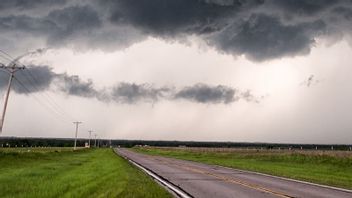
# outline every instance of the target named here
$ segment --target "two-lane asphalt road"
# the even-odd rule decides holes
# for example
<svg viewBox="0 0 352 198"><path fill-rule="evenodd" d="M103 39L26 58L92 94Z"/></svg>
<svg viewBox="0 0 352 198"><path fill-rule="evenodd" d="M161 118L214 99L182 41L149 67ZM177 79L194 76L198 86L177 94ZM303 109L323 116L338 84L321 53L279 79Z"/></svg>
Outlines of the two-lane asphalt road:
<svg viewBox="0 0 352 198"><path fill-rule="evenodd" d="M331 198L335 197L348 198L352 198L352 192L301 182L250 172L216 166L209 165L193 162L157 156L153 156L136 153L126 149L117 149L118 154L133 161L155 173L194 197L207 198L221 198L234 197L239 198L246 197L251 198L258 197L262 198L271 197L298 197Z"/></svg>

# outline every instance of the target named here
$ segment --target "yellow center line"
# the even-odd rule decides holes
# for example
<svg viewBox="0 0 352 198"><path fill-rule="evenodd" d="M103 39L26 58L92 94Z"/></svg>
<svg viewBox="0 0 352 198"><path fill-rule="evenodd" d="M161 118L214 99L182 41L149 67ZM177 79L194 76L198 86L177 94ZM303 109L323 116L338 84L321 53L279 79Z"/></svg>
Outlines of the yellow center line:
<svg viewBox="0 0 352 198"><path fill-rule="evenodd" d="M210 176L221 180L226 182L236 184L250 188L256 190L274 195L278 197L289 198L293 198L293 196L290 196L284 193L273 190L270 189L259 185L246 182L242 181L238 179L230 178L213 173L189 166L182 164L175 164L175 162L169 162L166 160L158 158L152 157L154 160L157 160L165 164L175 166L178 168L179 168L197 173Z"/></svg>

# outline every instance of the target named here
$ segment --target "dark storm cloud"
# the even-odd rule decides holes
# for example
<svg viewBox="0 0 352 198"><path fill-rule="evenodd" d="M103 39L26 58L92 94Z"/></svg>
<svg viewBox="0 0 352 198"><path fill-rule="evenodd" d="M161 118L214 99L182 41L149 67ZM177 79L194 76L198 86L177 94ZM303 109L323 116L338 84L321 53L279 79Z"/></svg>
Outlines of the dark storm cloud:
<svg viewBox="0 0 352 198"><path fill-rule="evenodd" d="M216 86L209 86L205 84L196 84L196 85L188 87L186 87L182 89L175 94L175 98L178 99L184 99L193 101L201 103L230 103L238 99L234 97L237 90L230 87L220 85Z"/></svg>
<svg viewBox="0 0 352 198"><path fill-rule="evenodd" d="M77 37L83 37L88 35L94 29L101 27L102 23L97 13L91 6L85 5L83 6L78 6L66 7L61 9L57 9L52 11L47 15L42 17L34 17L26 15L14 15L4 16L0 17L0 31L6 33L13 33L13 32L30 35L31 36L40 36L46 38L47 42L49 46L61 45L64 43L69 42L69 39L74 39Z"/></svg>
<svg viewBox="0 0 352 198"><path fill-rule="evenodd" d="M338 4L342 1L336 0L332 0L334 1L328 0L268 0L268 4L275 8L281 9L286 12L290 12L292 13L306 15L313 15L317 13L325 10L332 7L333 6Z"/></svg>
<svg viewBox="0 0 352 198"><path fill-rule="evenodd" d="M46 20L50 21L56 24L58 31L51 33L50 37L50 42L56 43L61 42L61 40L66 38L77 33L77 36L83 36L88 33L92 30L101 27L102 23L97 13L92 7L88 6L84 6L80 7L77 6L73 7L69 7L59 10L55 10L49 13L49 14L46 18Z"/></svg>
<svg viewBox="0 0 352 198"><path fill-rule="evenodd" d="M181 88L169 87L155 87L149 84L141 84L121 82L114 86L112 90L111 94L103 94L106 95L111 95L111 100L120 103L126 103L131 104L141 102L149 102L153 103L157 102L161 100L167 100L171 101L176 100L183 100L191 102L201 103L206 104L220 104L218 103L228 104L242 99L248 102L260 102L261 98L259 98L253 95L250 90L244 91L244 92L238 89L222 85L213 86L205 84L199 83L194 85Z"/></svg>
<svg viewBox="0 0 352 198"><path fill-rule="evenodd" d="M174 91L172 90L174 89L165 87L161 88L155 88L151 85L147 84L142 84L128 83L122 82L115 86L112 91L112 100L113 100L120 103L135 103L140 101L151 102L155 102L162 98L164 98Z"/></svg>
<svg viewBox="0 0 352 198"><path fill-rule="evenodd" d="M53 89L61 91L69 95L84 97L98 97L99 93L93 86L93 82L90 80L83 80L75 75L69 75L65 73L56 73L48 66L28 65L24 70L20 70L15 73L15 78L13 81L13 85L12 87L15 92L22 94L28 94L32 93L45 91L49 89L53 85ZM1 70L0 75L0 89L4 90L7 86L10 75L5 70Z"/></svg>
<svg viewBox="0 0 352 198"><path fill-rule="evenodd" d="M34 92L40 92L48 89L53 79L55 78L56 74L47 66L35 66L29 65L31 66L26 67L26 70L20 70L15 73L15 79L13 80L13 84L12 88L13 88L15 92L22 94L26 94ZM0 75L0 88L4 90L7 86L10 75L6 72L3 70L1 70Z"/></svg>
<svg viewBox="0 0 352 198"><path fill-rule="evenodd" d="M352 18L352 8L342 7L336 7L336 8L332 10L332 12L343 17L346 20L350 21Z"/></svg>
<svg viewBox="0 0 352 198"><path fill-rule="evenodd" d="M250 59L256 61L262 61L282 57L308 54L315 43L315 39L321 35L325 34L329 21L321 19L320 13L334 8L337 6L351 4L351 2L344 1L314 0L293 0L283 1L277 0L259 1L240 1L230 0L226 1L196 0L181 0L175 1L151 0L141 0L137 1L125 0L117 1L105 1L111 6L110 11L110 20L117 25L126 24L131 25L147 34L168 39L176 39L183 36L192 34L203 37L209 44L213 46L221 52L236 55L245 55ZM325 15L331 15L327 11ZM300 20L296 20L299 16Z"/></svg>
<svg viewBox="0 0 352 198"><path fill-rule="evenodd" d="M177 35L178 34L184 34L193 33L200 34L213 32L223 28L226 24L225 18L236 14L236 12L243 7L247 7L252 2L240 1L226 1L220 1L178 0L174 1L154 0L120 0L118 1L108 1L111 5L111 15L110 20L117 24L130 24L148 33L158 36L164 36L168 37Z"/></svg>
<svg viewBox="0 0 352 198"><path fill-rule="evenodd" d="M317 21L309 23L303 23L296 25L284 25L278 18L261 14L257 14L252 16L247 20L240 24L234 24L233 26L229 26L227 29L213 37L210 43L215 45L219 49L224 52L229 52L235 54L246 54L249 59L260 61L280 57L298 54L307 54L310 50L310 46L315 42L314 37L323 33L325 29L325 24L321 21Z"/></svg>
<svg viewBox="0 0 352 198"><path fill-rule="evenodd" d="M89 80L85 81L79 78L79 76L75 75L71 76L65 73L66 74L57 74L56 77L57 82L59 85L59 89L69 95L92 98L93 97L97 97L98 93L98 91L94 88L92 80Z"/></svg>
<svg viewBox="0 0 352 198"><path fill-rule="evenodd" d="M0 17L0 27L2 32L14 32L16 31L30 33L34 34L34 33L43 35L47 34L52 31L57 31L57 26L53 22L40 18L35 18L24 15L10 15L12 16Z"/></svg>
<svg viewBox="0 0 352 198"><path fill-rule="evenodd" d="M66 0L1 0L0 6L0 10L16 9L23 10L31 9L36 8L44 8L49 6L58 5L62 5L66 3L68 1Z"/></svg>
<svg viewBox="0 0 352 198"><path fill-rule="evenodd" d="M351 34L351 1L309 0L206 0L104 0L57 2L40 0L41 4L36 1L18 1L0 1L0 7L18 7L20 11L9 14L0 14L0 40L4 40L7 45L11 44L10 40L26 43L26 39L33 37L43 39L48 47L67 46L82 50L92 49L114 50L129 46L150 36L168 40L184 40L187 36L194 35L205 40L209 45L214 47L220 52L235 55L243 55L255 61L263 61L278 58L308 54L314 45L317 38L321 36L334 36L330 34ZM47 13L35 14L27 11L37 6L46 6Z"/></svg>

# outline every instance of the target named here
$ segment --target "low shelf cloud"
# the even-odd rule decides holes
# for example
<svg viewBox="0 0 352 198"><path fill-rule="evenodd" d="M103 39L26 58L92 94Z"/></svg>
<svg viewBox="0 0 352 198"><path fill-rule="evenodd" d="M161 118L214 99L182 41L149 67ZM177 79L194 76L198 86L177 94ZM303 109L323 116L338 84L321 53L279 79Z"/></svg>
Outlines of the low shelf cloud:
<svg viewBox="0 0 352 198"><path fill-rule="evenodd" d="M49 90L62 92L64 94L71 96L76 96L86 98L94 98L104 102L111 102L133 104L141 102L154 103L160 100L167 100L171 101L176 100L183 100L191 102L209 104L217 104L221 103L226 104L232 103L242 99L248 102L259 102L260 97L256 98L249 90L244 91L231 87L223 85L209 85L201 83L179 88L172 86L157 87L152 84L145 83L141 84L122 82L117 83L113 86L102 89L97 89L92 80L83 80L77 75L69 75L66 73L56 73L48 66L39 66L29 65L27 70L23 70L16 73L14 81L15 81L14 91L20 94L29 94ZM5 89L8 82L9 74L2 72L0 75L0 89ZM28 89L24 89L23 84L30 85Z"/></svg>

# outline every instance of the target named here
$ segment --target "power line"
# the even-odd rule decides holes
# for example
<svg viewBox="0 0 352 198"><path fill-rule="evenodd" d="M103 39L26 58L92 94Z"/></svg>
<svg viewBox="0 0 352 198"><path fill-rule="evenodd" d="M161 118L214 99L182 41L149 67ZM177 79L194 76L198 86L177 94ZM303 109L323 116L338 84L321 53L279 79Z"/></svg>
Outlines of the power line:
<svg viewBox="0 0 352 198"><path fill-rule="evenodd" d="M14 78L19 85L25 90L26 94L26 95L33 96L34 99L41 105L46 108L53 113L56 114L61 117L61 121L63 117L65 121L66 122L70 122L70 121L65 119L67 118L56 111L49 105L45 103L44 103L31 91L26 87L24 83L21 82L18 78L14 77Z"/></svg>
<svg viewBox="0 0 352 198"><path fill-rule="evenodd" d="M27 80L29 84L34 90L37 93L42 95L43 97L42 98L46 99L47 103L47 104L42 102L38 98L33 95L37 102L56 114L60 115L63 118L67 119L67 117L71 118L72 120L76 120L75 119L62 109L48 93L40 91L40 89L35 85L39 84L38 85L40 84L29 70L24 70L27 72L22 73L23 75ZM13 63L16 62L24 67L26 66L18 61L19 58L15 59L11 55L0 49L0 52L1 52L9 57L6 57L0 54L0 55ZM27 94L33 93L34 95L34 92L29 90L24 84L16 78L16 81L29 93ZM27 74L29 75L27 77L26 73Z"/></svg>
<svg viewBox="0 0 352 198"><path fill-rule="evenodd" d="M0 53L1 52L6 55L12 59L16 59L13 57L8 53L0 49Z"/></svg>
<svg viewBox="0 0 352 198"><path fill-rule="evenodd" d="M52 95L47 92L40 92L43 93L46 97L53 105L54 106L65 115L71 119L72 120L77 120L73 117L62 108L55 100ZM30 72L29 70L26 71Z"/></svg>
<svg viewBox="0 0 352 198"><path fill-rule="evenodd" d="M45 103L42 102L36 95L32 94L31 93L29 89L20 81L16 78L14 78L18 84L19 85L24 89L26 93L25 94L29 96L33 97L38 104L45 108L48 112L53 113L49 115L51 115L58 120L63 122L66 123L70 122L69 120L65 120L67 119L63 116L59 114L55 111L49 106Z"/></svg>
<svg viewBox="0 0 352 198"><path fill-rule="evenodd" d="M72 120L77 120L74 118L60 107L55 101L52 96L48 93L40 91L40 89L35 85L39 85L40 84L34 76L30 69L28 69L24 72L28 74L30 78L24 74L23 74L31 85L35 90L35 91L43 96L47 99L48 103L61 114L63 114L63 116L68 117ZM0 52L2 52L13 59L14 59L12 56L5 52L1 50ZM22 63L19 63L17 60L15 61L24 66L26 66ZM29 68L28 66L27 68Z"/></svg>
<svg viewBox="0 0 352 198"><path fill-rule="evenodd" d="M40 84L36 79L32 73L31 74L30 70L26 70L27 74L28 72L29 78L28 76L24 74L24 75L28 81L31 86L33 87L36 92L37 93L42 95L44 99L48 102L48 104L52 106L52 108L56 110L59 113L66 117L69 117L72 121L77 119L74 118L69 114L61 107L56 103L52 96L44 91L42 91L38 88L36 84Z"/></svg>
<svg viewBox="0 0 352 198"><path fill-rule="evenodd" d="M11 61L11 59L1 54L0 53L0 58L1 56L4 60L12 62Z"/></svg>
<svg viewBox="0 0 352 198"><path fill-rule="evenodd" d="M69 120L68 117L72 117L62 109L48 93L41 91L38 87L40 84L34 75L29 71L31 70L26 70L22 73L24 77L27 81L30 87L33 88L31 92L26 85L14 75L15 72L26 67L26 66L18 61L27 54L14 58L12 56L0 49L1 54L0 55L3 59L10 61L7 66L0 63L0 68L5 69L9 74L10 72L10 77L6 94L3 112L1 120L0 131L1 134L2 130L8 99L12 81L14 79L17 84L20 85L26 94L31 96L42 106L48 110L53 117L65 123ZM73 122L76 126L74 148L76 151L77 141L78 129L78 125L82 123L77 121ZM38 95L40 94L45 97L41 97L47 103L41 101L40 97L37 97L36 92ZM16 65L22 65L20 67ZM5 54L6 56L2 55Z"/></svg>
<svg viewBox="0 0 352 198"><path fill-rule="evenodd" d="M28 81L28 85L29 85L34 89L31 92L31 93L36 94L40 94L45 97L42 98L44 98L47 96L43 94L42 93L27 75L23 74L23 75L26 79ZM54 110L61 114L63 113L54 105L52 103L49 99L48 102L49 100L48 104L52 107L53 107Z"/></svg>
<svg viewBox="0 0 352 198"><path fill-rule="evenodd" d="M70 122L71 121L67 120L67 118L63 116L60 114L59 114L49 106L41 101L36 95L31 94L31 92L19 79L14 76L14 78L19 85L23 88L26 93L26 95L32 96L36 101L37 103L45 108L52 113L51 115L55 118L65 123L66 123ZM54 114L55 114L57 117L54 116Z"/></svg>

